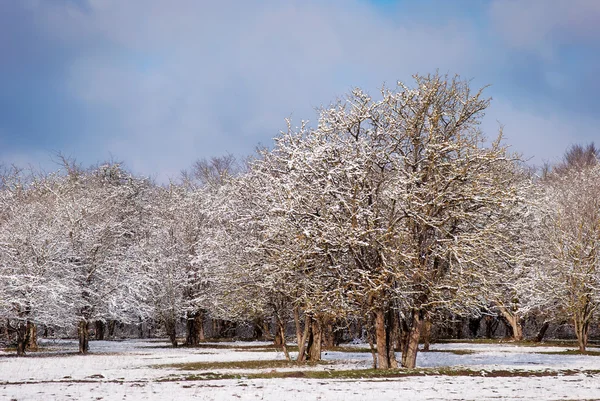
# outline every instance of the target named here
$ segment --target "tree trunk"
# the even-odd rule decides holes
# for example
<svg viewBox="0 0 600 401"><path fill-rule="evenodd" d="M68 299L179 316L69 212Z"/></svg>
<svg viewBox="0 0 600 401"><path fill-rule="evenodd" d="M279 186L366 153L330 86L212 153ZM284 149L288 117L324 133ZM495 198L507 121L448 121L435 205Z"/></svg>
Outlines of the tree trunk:
<svg viewBox="0 0 600 401"><path fill-rule="evenodd" d="M424 320L422 324L422 332L421 336L423 340L424 345L422 350L426 352L430 351L431 334L432 324L431 319L429 315L427 315Z"/></svg>
<svg viewBox="0 0 600 401"><path fill-rule="evenodd" d="M89 325L87 320L83 319L79 321L78 328L79 352L80 354L86 354L89 350Z"/></svg>
<svg viewBox="0 0 600 401"><path fill-rule="evenodd" d="M307 350L308 356L308 360L313 361L321 361L322 339L322 328L321 319L317 318L313 318L311 324L311 328L309 340Z"/></svg>
<svg viewBox="0 0 600 401"><path fill-rule="evenodd" d="M473 318L469 319L469 331L472 338L476 338L478 333L482 318L483 317L476 317L478 318Z"/></svg>
<svg viewBox="0 0 600 401"><path fill-rule="evenodd" d="M17 356L24 356L25 354L26 348L29 341L29 322L18 321L15 329L17 338Z"/></svg>
<svg viewBox="0 0 600 401"><path fill-rule="evenodd" d="M145 338L145 323L140 316L138 326L138 338L142 339Z"/></svg>
<svg viewBox="0 0 600 401"><path fill-rule="evenodd" d="M37 351L38 349L37 336L37 326L33 323L28 321L27 324L28 338L26 347L31 351Z"/></svg>
<svg viewBox="0 0 600 401"><path fill-rule="evenodd" d="M499 324L499 320L494 317L490 316L486 316L485 318L486 338L490 339L493 338Z"/></svg>
<svg viewBox="0 0 600 401"><path fill-rule="evenodd" d="M200 342L205 340L204 323L204 313L201 309L193 312L188 312L187 317L186 326L187 330L186 345L197 346Z"/></svg>
<svg viewBox="0 0 600 401"><path fill-rule="evenodd" d="M96 340L104 340L105 338L105 323L101 320L96 320L95 323L95 336Z"/></svg>
<svg viewBox="0 0 600 401"><path fill-rule="evenodd" d="M252 338L255 340L259 340L263 338L264 338L263 329L263 327L261 319L260 319L253 321L253 334Z"/></svg>
<svg viewBox="0 0 600 401"><path fill-rule="evenodd" d="M505 307L501 306L500 305L499 309L501 313L504 320L512 332L512 340L517 341L521 341L523 338L523 332L521 323L520 318L517 314L512 312Z"/></svg>
<svg viewBox="0 0 600 401"><path fill-rule="evenodd" d="M418 347L420 338L421 326L421 311L417 309L413 309L411 316L411 323L409 329L406 343L402 352L402 365L404 368L408 368L412 369L416 367L416 360L418 351Z"/></svg>
<svg viewBox="0 0 600 401"><path fill-rule="evenodd" d="M393 330L393 324L394 312L390 309L384 310L383 308L379 308L374 311L375 319L375 335L377 351L377 368L384 369L397 368L397 363L394 351L392 334Z"/></svg>
<svg viewBox="0 0 600 401"><path fill-rule="evenodd" d="M323 345L326 349L330 349L336 346L336 334L334 326L334 319L329 318L324 320L322 325L323 331Z"/></svg>
<svg viewBox="0 0 600 401"><path fill-rule="evenodd" d="M287 348L285 332L285 324L281 319L277 318L277 328L278 334L275 338L279 337L281 346L285 356L288 361L291 361L291 356L290 358L289 352Z"/></svg>
<svg viewBox="0 0 600 401"><path fill-rule="evenodd" d="M574 325L578 343L579 351L583 354L586 350L588 341L589 327L589 321L585 321L581 319L574 318Z"/></svg>
<svg viewBox="0 0 600 401"><path fill-rule="evenodd" d="M114 334L116 325L116 320L110 320L108 323L108 335L110 339L114 338Z"/></svg>
<svg viewBox="0 0 600 401"><path fill-rule="evenodd" d="M306 352L306 343L309 337L311 330L311 322L312 318L309 314L305 313L305 318L304 329L301 335L300 340L298 344L298 353L297 362L300 363L305 361L307 357Z"/></svg>
<svg viewBox="0 0 600 401"><path fill-rule="evenodd" d="M368 330L367 335L369 345L373 361L372 365L373 369L378 369L377 362L378 357L376 348L374 344L375 342L374 340L376 336L375 337L375 332L374 327Z"/></svg>
<svg viewBox="0 0 600 401"><path fill-rule="evenodd" d="M177 347L178 345L176 331L176 320L174 319L166 319L164 323L165 323L165 329L169 338L170 341L173 347Z"/></svg>
<svg viewBox="0 0 600 401"><path fill-rule="evenodd" d="M549 327L549 322L545 321L547 322L544 322L538 333L534 339L535 342L541 342L543 339Z"/></svg>
<svg viewBox="0 0 600 401"><path fill-rule="evenodd" d="M298 347L300 347L300 344L302 340L303 332L300 321L300 314L299 307L295 307L294 310L294 320L296 332L297 342Z"/></svg>

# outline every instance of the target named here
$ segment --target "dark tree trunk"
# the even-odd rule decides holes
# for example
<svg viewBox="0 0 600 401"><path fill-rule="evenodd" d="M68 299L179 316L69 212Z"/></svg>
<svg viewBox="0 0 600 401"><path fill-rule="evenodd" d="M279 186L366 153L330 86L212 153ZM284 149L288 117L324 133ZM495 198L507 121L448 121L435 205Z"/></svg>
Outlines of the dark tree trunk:
<svg viewBox="0 0 600 401"><path fill-rule="evenodd" d="M17 342L17 356L24 356L26 351L27 345L29 341L29 322L18 321L14 330L16 332Z"/></svg>
<svg viewBox="0 0 600 401"><path fill-rule="evenodd" d="M544 322L538 333L534 339L535 342L541 342L543 339L549 327L550 323L546 321L547 322Z"/></svg>
<svg viewBox="0 0 600 401"><path fill-rule="evenodd" d="M96 340L104 340L105 338L105 323L101 320L96 320L95 323L95 336Z"/></svg>
<svg viewBox="0 0 600 401"><path fill-rule="evenodd" d="M202 310L198 310L194 312L188 312L186 324L187 331L186 342L187 345L196 346L201 342L205 340L204 325L204 313Z"/></svg>
<svg viewBox="0 0 600 401"><path fill-rule="evenodd" d="M169 318L164 321L165 327L166 332L173 347L177 347L178 345L176 329L176 320L173 318Z"/></svg>
<svg viewBox="0 0 600 401"><path fill-rule="evenodd" d="M138 324L138 338L142 339L145 338L145 327L146 325L140 316Z"/></svg>
<svg viewBox="0 0 600 401"><path fill-rule="evenodd" d="M455 338L456 339L462 339L463 337L462 329L463 327L463 321L462 317L458 316L455 316L454 326Z"/></svg>
<svg viewBox="0 0 600 401"><path fill-rule="evenodd" d="M421 329L422 324L422 312L416 308L413 309L410 317L411 321L405 346L402 352L402 366L406 368L415 368Z"/></svg>
<svg viewBox="0 0 600 401"><path fill-rule="evenodd" d="M478 333L482 317L477 317L479 318L473 318L469 319L469 331L472 338L476 338Z"/></svg>
<svg viewBox="0 0 600 401"><path fill-rule="evenodd" d="M487 316L486 315L485 320L486 338L490 339L494 336L499 324L499 320L496 318L492 316Z"/></svg>
<svg viewBox="0 0 600 401"><path fill-rule="evenodd" d="M116 320L109 320L108 325L108 335L110 339L114 338L116 324Z"/></svg>
<svg viewBox="0 0 600 401"><path fill-rule="evenodd" d="M79 321L78 328L79 351L79 353L84 354L88 353L89 349L89 323L84 319Z"/></svg>
<svg viewBox="0 0 600 401"><path fill-rule="evenodd" d="M353 339L357 339L359 340L363 338L363 327L362 320L360 319L356 319L352 325L353 333L352 331L351 336ZM367 337L369 337L369 334L367 334Z"/></svg>
<svg viewBox="0 0 600 401"><path fill-rule="evenodd" d="M266 337L263 330L264 330L264 324L262 319L258 319L253 322L253 339L256 340L260 340L266 338Z"/></svg>

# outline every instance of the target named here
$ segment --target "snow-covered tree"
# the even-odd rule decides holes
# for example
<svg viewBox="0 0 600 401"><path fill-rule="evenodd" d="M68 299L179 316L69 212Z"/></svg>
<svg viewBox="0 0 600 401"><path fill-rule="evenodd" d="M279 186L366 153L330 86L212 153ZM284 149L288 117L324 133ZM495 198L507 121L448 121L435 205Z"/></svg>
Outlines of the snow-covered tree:
<svg viewBox="0 0 600 401"><path fill-rule="evenodd" d="M62 267L70 272L70 290L72 294L71 308L78 321L79 349L81 353L87 352L89 336L88 331L90 322L100 320L118 320L122 322L136 322L148 316L149 311L146 299L147 289L147 275L139 268L135 255L131 253L131 246L140 240L141 228L144 219L148 181L134 177L117 164L105 164L89 170L83 170L72 164L66 163L67 172L59 189L55 191L57 199L55 218L60 219L64 228L61 237L67 240L69 245L68 253L69 266Z"/></svg>
<svg viewBox="0 0 600 401"><path fill-rule="evenodd" d="M487 267L503 250L504 226L510 224L514 214L512 208L521 201L517 188L518 177L516 163L501 144L501 135L487 147L477 125L489 101L481 98L481 91L472 94L466 82L436 75L424 77L417 76L414 89L400 83L396 90L382 90L382 100L376 101L360 90L354 90L345 101L321 111L318 127L311 129L304 125L298 131L290 130L277 139L273 155L280 158L278 197L289 220L294 225L298 240L307 242L320 275L334 275L339 285L329 291L328 298L364 306L374 316L379 368L395 367L391 336L395 309L403 311L409 333L403 352L403 366L414 368L422 318L432 308L476 304Z"/></svg>
<svg viewBox="0 0 600 401"><path fill-rule="evenodd" d="M70 278L68 254L68 243L64 237L60 235L63 229L62 222L56 218L57 199L54 192L60 183L60 178L55 176L37 177L21 177L14 175L11 180L4 182L0 193L2 200L2 217L0 223L0 287L2 291L0 298L0 316L6 319L8 327L17 334L17 353L22 356L29 341L35 346L35 325L62 327L74 323L73 316L68 313L70 302Z"/></svg>
<svg viewBox="0 0 600 401"><path fill-rule="evenodd" d="M558 311L572 319L580 350L585 351L587 345L589 329L600 303L600 164L591 163L583 168L559 169L547 176L544 183L546 190L546 213L544 217L544 232L546 243L545 249L547 253L546 278L551 289L546 295L556 303Z"/></svg>

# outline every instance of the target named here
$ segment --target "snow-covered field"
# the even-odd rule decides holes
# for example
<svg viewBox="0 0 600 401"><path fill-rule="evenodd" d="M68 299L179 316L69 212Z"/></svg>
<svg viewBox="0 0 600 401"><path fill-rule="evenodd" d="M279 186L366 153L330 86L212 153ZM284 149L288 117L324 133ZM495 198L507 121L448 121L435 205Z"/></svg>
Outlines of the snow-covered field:
<svg viewBox="0 0 600 401"><path fill-rule="evenodd" d="M453 343L432 345L432 352L418 354L419 373L404 377L357 379L295 378L244 378L244 373L273 372L273 368L257 369L206 369L214 373L241 373L241 379L187 380L189 375L203 373L163 366L179 363L271 360L284 359L283 353L266 349L267 343L222 343L200 348L170 348L166 341L129 340L120 342L95 341L91 343L89 356L76 355L77 343L68 341L43 342L44 351L21 358L0 351L0 400L185 400L190 399L213 400L243 399L248 400L364 400L409 399L600 399L600 356L556 354L568 348L554 347L527 347L504 344ZM372 360L369 352L327 352L322 356L332 363L318 366L275 368L278 371L368 369ZM459 371L464 368L476 371L475 375L448 375L449 371Z"/></svg>

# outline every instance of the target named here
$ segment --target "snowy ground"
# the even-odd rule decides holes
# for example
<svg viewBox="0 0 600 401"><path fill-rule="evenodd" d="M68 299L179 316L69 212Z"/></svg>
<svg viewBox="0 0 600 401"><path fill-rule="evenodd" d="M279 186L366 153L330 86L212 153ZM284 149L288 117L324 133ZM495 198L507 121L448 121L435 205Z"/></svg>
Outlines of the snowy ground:
<svg viewBox="0 0 600 401"><path fill-rule="evenodd" d="M203 373L196 371L184 371L171 367L156 367L178 363L270 360L284 359L283 353L265 349L266 343L220 343L208 348L169 348L167 342L133 340L120 342L95 341L91 343L89 356L76 355L77 343L69 341L44 342L44 351L18 359L10 353L0 353L0 400L185 400L189 399L212 400L244 399L249 400L351 400L422 399L600 399L600 356L555 354L568 349L559 347L526 347L507 344L484 344L466 343L434 344L431 352L418 354L418 375L390 378L348 379L298 378L274 378L254 379L242 378L245 373L272 372L272 369L209 369L214 373L241 373L241 379L201 380L186 380L190 374ZM298 368L277 368L277 371L368 369L372 360L369 352L327 352L322 356L332 364ZM473 376L438 374L442 367L444 372L466 368L476 372Z"/></svg>

